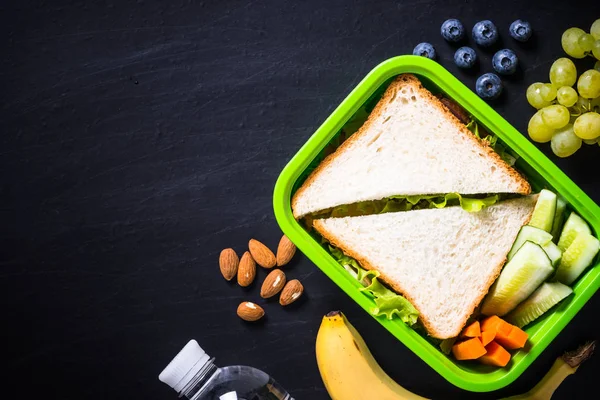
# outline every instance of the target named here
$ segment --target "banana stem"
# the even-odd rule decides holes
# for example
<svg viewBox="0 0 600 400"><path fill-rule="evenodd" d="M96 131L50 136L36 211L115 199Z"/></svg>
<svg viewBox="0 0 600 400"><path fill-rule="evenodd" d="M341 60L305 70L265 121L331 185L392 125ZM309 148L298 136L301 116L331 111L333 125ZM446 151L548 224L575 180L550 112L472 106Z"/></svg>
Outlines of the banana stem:
<svg viewBox="0 0 600 400"><path fill-rule="evenodd" d="M581 363L591 356L596 342L591 342L581 346L575 351L566 353L555 361L551 368L538 384L527 393L507 398L503 400L550 400L554 392L564 380L568 376L575 373Z"/></svg>
<svg viewBox="0 0 600 400"><path fill-rule="evenodd" d="M563 358L558 358L549 371L535 387L528 392L524 394L510 397L503 400L550 400L554 392L566 377L574 373L577 368L572 368L561 359Z"/></svg>

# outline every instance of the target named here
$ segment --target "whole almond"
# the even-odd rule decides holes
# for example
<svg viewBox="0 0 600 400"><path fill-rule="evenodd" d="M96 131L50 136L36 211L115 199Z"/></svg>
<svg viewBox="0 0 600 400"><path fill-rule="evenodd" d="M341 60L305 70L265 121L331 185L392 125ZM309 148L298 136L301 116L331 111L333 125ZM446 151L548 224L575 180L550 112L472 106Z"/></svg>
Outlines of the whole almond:
<svg viewBox="0 0 600 400"><path fill-rule="evenodd" d="M243 320L252 322L261 319L265 313L263 308L256 304L251 302L241 302L237 309L237 315Z"/></svg>
<svg viewBox="0 0 600 400"><path fill-rule="evenodd" d="M280 241L278 246L276 258L277 266L281 267L287 264L291 260L294 255L296 251L296 247L289 239L286 235L283 235Z"/></svg>
<svg viewBox="0 0 600 400"><path fill-rule="evenodd" d="M263 298L269 298L278 294L285 285L286 281L286 277L284 272L278 269L276 269L269 273L265 279L263 283L261 288L260 295Z"/></svg>
<svg viewBox="0 0 600 400"><path fill-rule="evenodd" d="M220 270L224 278L229 281L235 277L237 272L239 263L239 259L235 251L231 248L227 248L222 250L220 254L219 261Z"/></svg>
<svg viewBox="0 0 600 400"><path fill-rule="evenodd" d="M295 279L288 282L283 289L280 296L279 303L283 306L289 305L298 299L302 295L303 291L303 286L299 280Z"/></svg>
<svg viewBox="0 0 600 400"><path fill-rule="evenodd" d="M254 259L261 267L268 268L273 268L276 264L276 258L272 251L269 248L259 241L252 238L249 242L249 250L251 254Z"/></svg>
<svg viewBox="0 0 600 400"><path fill-rule="evenodd" d="M254 281L256 274L256 266L255 262L250 253L247 250L243 255L239 264L237 275L237 280L239 285L243 287L247 287Z"/></svg>

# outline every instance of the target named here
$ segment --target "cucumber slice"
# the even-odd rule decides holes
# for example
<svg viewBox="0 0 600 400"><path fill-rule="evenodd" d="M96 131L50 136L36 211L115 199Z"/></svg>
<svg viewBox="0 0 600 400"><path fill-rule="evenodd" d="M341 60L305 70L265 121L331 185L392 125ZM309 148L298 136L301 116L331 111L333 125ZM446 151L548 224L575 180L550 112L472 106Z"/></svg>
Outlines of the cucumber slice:
<svg viewBox="0 0 600 400"><path fill-rule="evenodd" d="M562 252L554 242L551 241L546 244L542 246L543 250L545 251L551 261L552 266L555 267L559 264L562 258Z"/></svg>
<svg viewBox="0 0 600 400"><path fill-rule="evenodd" d="M577 235L570 245L564 253L561 261L556 273L556 280L568 285L572 284L591 263L600 249L600 241L590 234L581 233Z"/></svg>
<svg viewBox="0 0 600 400"><path fill-rule="evenodd" d="M560 197L557 197L556 209L551 232L555 243L558 241L564 220L565 213L567 204L565 200Z"/></svg>
<svg viewBox="0 0 600 400"><path fill-rule="evenodd" d="M521 228L518 234L512 247L507 256L507 260L510 260L526 241L530 241L541 246L544 246L552 241L552 235L542 229L531 226L526 225Z"/></svg>
<svg viewBox="0 0 600 400"><path fill-rule="evenodd" d="M557 198L556 194L546 189L542 189L540 193L531 218L529 225L545 230L547 232L551 231L557 204Z"/></svg>
<svg viewBox="0 0 600 400"><path fill-rule="evenodd" d="M528 297L554 271L549 258L543 249L538 245L530 241L526 241L516 253L512 259L506 264L497 280L491 288L482 305L481 310L482 313L489 316L494 315L503 316L514 309L517 305Z"/></svg>
<svg viewBox="0 0 600 400"><path fill-rule="evenodd" d="M506 321L521 328L538 318L573 292L571 288L559 282L543 283L532 295L519 305L510 313L506 316Z"/></svg>
<svg viewBox="0 0 600 400"><path fill-rule="evenodd" d="M591 230L588 225L580 216L573 212L568 218L564 226L558 242L558 247L564 252L568 248L575 238L579 233L591 234Z"/></svg>

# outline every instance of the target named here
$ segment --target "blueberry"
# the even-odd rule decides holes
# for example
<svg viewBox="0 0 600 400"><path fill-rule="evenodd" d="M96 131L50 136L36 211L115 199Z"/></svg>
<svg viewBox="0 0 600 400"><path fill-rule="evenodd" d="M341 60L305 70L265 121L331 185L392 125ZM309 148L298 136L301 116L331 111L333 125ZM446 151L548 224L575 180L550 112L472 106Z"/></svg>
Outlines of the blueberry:
<svg viewBox="0 0 600 400"><path fill-rule="evenodd" d="M477 57L475 51L469 47L465 46L459 48L454 55L454 61L457 66L461 68L470 68L476 63Z"/></svg>
<svg viewBox="0 0 600 400"><path fill-rule="evenodd" d="M509 75L513 74L516 70L518 65L518 59L516 55L512 50L508 49L502 49L495 53L492 59L492 65L494 70L500 74L505 75Z"/></svg>
<svg viewBox="0 0 600 400"><path fill-rule="evenodd" d="M518 19L511 23L509 30L510 34L514 39L522 42L526 42L530 38L532 34L532 30L529 22Z"/></svg>
<svg viewBox="0 0 600 400"><path fill-rule="evenodd" d="M485 20L476 23L473 28L472 33L473 38L475 42L479 45L483 47L488 47L492 45L497 41L498 37L498 31L495 25L489 20Z"/></svg>
<svg viewBox="0 0 600 400"><path fill-rule="evenodd" d="M413 51L413 55L422 56L427 58L434 59L436 58L436 53L435 49L430 43L424 42L420 43L415 47Z"/></svg>
<svg viewBox="0 0 600 400"><path fill-rule="evenodd" d="M446 41L451 42L458 42L463 39L465 34L463 24L457 19L447 19L441 26L441 34Z"/></svg>
<svg viewBox="0 0 600 400"><path fill-rule="evenodd" d="M492 73L487 73L482 75L477 79L476 84L476 92L482 99L487 100L491 100L495 99L499 97L503 89L501 80L496 74Z"/></svg>

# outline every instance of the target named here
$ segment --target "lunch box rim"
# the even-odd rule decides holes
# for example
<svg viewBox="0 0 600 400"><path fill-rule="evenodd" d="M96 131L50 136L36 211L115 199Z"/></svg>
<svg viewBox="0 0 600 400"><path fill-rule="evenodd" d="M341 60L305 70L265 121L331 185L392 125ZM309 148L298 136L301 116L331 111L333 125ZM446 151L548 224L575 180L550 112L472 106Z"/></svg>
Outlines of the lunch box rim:
<svg viewBox="0 0 600 400"><path fill-rule="evenodd" d="M347 273L319 243L292 217L291 198L294 185L309 165L348 120L365 102L373 93L391 78L403 73L410 73L426 78L463 107L545 180L561 197L565 198L572 208L589 223L596 235L600 232L600 208L546 156L509 123L441 65L424 57L412 56L397 56L383 62L374 68L350 93L306 142L283 169L274 187L273 206L277 221L285 235L334 282L368 313L373 304L372 300L357 290L361 284L349 277ZM374 317L392 334L438 373L455 386L472 392L486 392L501 389L516 380L532 363L579 311L600 286L600 264L596 263L574 286L574 295L567 304L546 317L541 326L530 339L536 343L526 353L510 363L510 368L499 368L492 372L479 372L466 369L446 356L435 346L411 328L397 320L389 320L383 317Z"/></svg>

